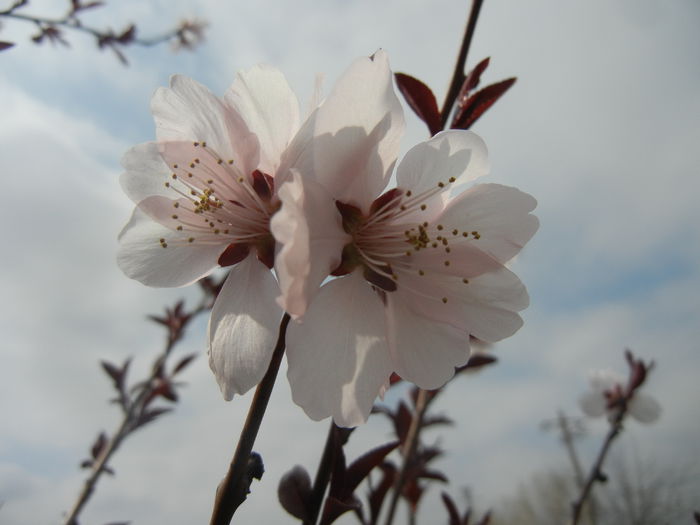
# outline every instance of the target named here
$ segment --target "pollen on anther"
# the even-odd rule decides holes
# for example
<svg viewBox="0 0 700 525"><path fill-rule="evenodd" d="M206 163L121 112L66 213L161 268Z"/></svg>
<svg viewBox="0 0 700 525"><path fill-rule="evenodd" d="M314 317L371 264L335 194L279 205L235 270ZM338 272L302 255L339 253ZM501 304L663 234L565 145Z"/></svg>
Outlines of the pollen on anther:
<svg viewBox="0 0 700 525"><path fill-rule="evenodd" d="M179 202L175 202L174 204L173 202L173 207L175 208L179 208L180 205Z"/></svg>
<svg viewBox="0 0 700 525"><path fill-rule="evenodd" d="M231 160L228 160L228 164L231 165L234 163L233 159L229 159Z"/></svg>
<svg viewBox="0 0 700 525"><path fill-rule="evenodd" d="M439 188L444 188L445 186L446 185L442 182L439 182L438 185Z"/></svg>
<svg viewBox="0 0 700 525"><path fill-rule="evenodd" d="M208 179L207 182L207 184L211 184L213 183L213 179Z"/></svg>
<svg viewBox="0 0 700 525"><path fill-rule="evenodd" d="M178 168L178 164L173 164L173 168L176 169Z"/></svg>
<svg viewBox="0 0 700 525"><path fill-rule="evenodd" d="M426 273L422 270L418 270L418 274L421 276L424 276L425 274Z"/></svg>
<svg viewBox="0 0 700 525"><path fill-rule="evenodd" d="M166 188L169 188L170 187L170 183L169 182L165 182L164 184Z"/></svg>
<svg viewBox="0 0 700 525"><path fill-rule="evenodd" d="M194 161L194 163L199 164L200 162L201 161L197 158L195 158Z"/></svg>
<svg viewBox="0 0 700 525"><path fill-rule="evenodd" d="M421 210L423 211L427 209L427 205L423 204L420 207Z"/></svg>
<svg viewBox="0 0 700 525"><path fill-rule="evenodd" d="M450 266L450 262L449 260L445 260L444 263L445 266Z"/></svg>
<svg viewBox="0 0 700 525"><path fill-rule="evenodd" d="M191 164L190 162L190 168L195 168L195 165L193 161Z"/></svg>
<svg viewBox="0 0 700 525"><path fill-rule="evenodd" d="M448 179L450 183L454 183L456 180L456 178L455 177L451 177Z"/></svg>
<svg viewBox="0 0 700 525"><path fill-rule="evenodd" d="M446 246L445 249L446 253L450 253L451 252L451 248L448 246Z"/></svg>
<svg viewBox="0 0 700 525"><path fill-rule="evenodd" d="M463 278L462 281L464 284L468 284L469 282L469 280L465 278Z"/></svg>
<svg viewBox="0 0 700 525"><path fill-rule="evenodd" d="M217 165L218 163L219 165L223 163L223 159L218 159L217 161Z"/></svg>
<svg viewBox="0 0 700 525"><path fill-rule="evenodd" d="M161 245L163 248L167 248L167 246L168 246L166 242L162 242L164 243L161 243Z"/></svg>
<svg viewBox="0 0 700 525"><path fill-rule="evenodd" d="M165 239L164 238L160 238L159 241L161 244L165 242Z"/></svg>
<svg viewBox="0 0 700 525"><path fill-rule="evenodd" d="M442 300L442 301L445 305L448 301L447 297L443 297Z"/></svg>
<svg viewBox="0 0 700 525"><path fill-rule="evenodd" d="M174 214L170 217L172 217L172 219L178 219L178 215Z"/></svg>
<svg viewBox="0 0 700 525"><path fill-rule="evenodd" d="M189 239L188 237L188 242L191 243L195 240L194 237L190 237Z"/></svg>
<svg viewBox="0 0 700 525"><path fill-rule="evenodd" d="M464 232L463 231L462 236L466 238L466 236L467 238L469 234L468 232Z"/></svg>
<svg viewBox="0 0 700 525"><path fill-rule="evenodd" d="M453 236L454 234L455 236L459 234L459 230L457 229L453 229L452 232Z"/></svg>
<svg viewBox="0 0 700 525"><path fill-rule="evenodd" d="M405 211L406 210L406 206L404 205L400 205L400 209L401 211Z"/></svg>
<svg viewBox="0 0 700 525"><path fill-rule="evenodd" d="M178 225L180 226L177 226L176 230L178 231L182 231L183 230L183 226L182 225Z"/></svg>
<svg viewBox="0 0 700 525"><path fill-rule="evenodd" d="M439 230L443 230L444 229L443 225L439 225L441 224L437 225L437 229Z"/></svg>
<svg viewBox="0 0 700 525"><path fill-rule="evenodd" d="M172 175L171 173L171 178L173 179L177 179L177 176L174 172Z"/></svg>
<svg viewBox="0 0 700 525"><path fill-rule="evenodd" d="M410 190L409 189L406 193L407 198L408 197L411 197L412 195L412 191Z"/></svg>
<svg viewBox="0 0 700 525"><path fill-rule="evenodd" d="M201 145L203 146L201 147L206 147L207 145L208 144L204 141L202 141Z"/></svg>

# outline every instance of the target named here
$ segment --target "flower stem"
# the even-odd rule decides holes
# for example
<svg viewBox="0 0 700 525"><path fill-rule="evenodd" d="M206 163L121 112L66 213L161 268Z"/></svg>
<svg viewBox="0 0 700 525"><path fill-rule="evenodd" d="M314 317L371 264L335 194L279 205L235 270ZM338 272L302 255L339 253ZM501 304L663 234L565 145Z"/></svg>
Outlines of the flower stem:
<svg viewBox="0 0 700 525"><path fill-rule="evenodd" d="M622 406L611 423L610 427L597 458L582 488L579 497L572 505L572 516L571 525L577 525L581 517L583 507L590 494L594 483L603 479L602 466L613 440L619 435L622 430L622 422L626 413L626 406Z"/></svg>
<svg viewBox="0 0 700 525"><path fill-rule="evenodd" d="M442 128L445 128L453 106L466 77L464 71L468 53L479 15L483 0L473 0L460 51L456 63L451 82L441 112L441 120Z"/></svg>
<svg viewBox="0 0 700 525"><path fill-rule="evenodd" d="M428 395L428 391L419 388L415 404L415 412L408 431L402 452L403 458L403 465L394 486L389 508L385 521L385 525L391 525L393 521L397 505L408 477L408 472L412 466L414 460L414 456L418 446L420 431L422 427L424 414L427 407Z"/></svg>
<svg viewBox="0 0 700 525"><path fill-rule="evenodd" d="M253 399L233 457L226 475L217 488L210 525L229 525L234 513L246 498L249 491L250 480L249 471L249 463L253 446L269 401L285 349L286 330L290 320L289 314L285 313L280 324L278 338L267 372L258 386Z"/></svg>
<svg viewBox="0 0 700 525"><path fill-rule="evenodd" d="M330 425L321 459L316 474L310 500L309 517L304 521L304 525L315 525L318 519L326 490L329 482L335 458L335 453L338 445L337 440L337 428L332 419Z"/></svg>

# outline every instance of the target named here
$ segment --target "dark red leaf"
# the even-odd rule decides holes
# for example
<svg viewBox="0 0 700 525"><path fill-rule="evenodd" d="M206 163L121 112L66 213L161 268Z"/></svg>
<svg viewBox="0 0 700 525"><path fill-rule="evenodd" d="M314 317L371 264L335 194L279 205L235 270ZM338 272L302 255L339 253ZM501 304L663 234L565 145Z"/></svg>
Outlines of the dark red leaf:
<svg viewBox="0 0 700 525"><path fill-rule="evenodd" d="M442 130L440 114L435 96L429 87L421 81L411 76L401 73L395 73L395 78L399 89L403 95L407 103L420 119L427 125L431 135L434 135Z"/></svg>
<svg viewBox="0 0 700 525"><path fill-rule="evenodd" d="M383 473L381 481L370 492L368 496L371 518L371 523L376 523L383 503L386 495L395 482L397 473L397 468L391 463L386 461L379 466Z"/></svg>
<svg viewBox="0 0 700 525"><path fill-rule="evenodd" d="M512 78L490 85L484 88L470 96L464 101L460 101L451 126L452 129L468 129L477 121L479 117L495 103L515 82L517 78Z"/></svg>
<svg viewBox="0 0 700 525"><path fill-rule="evenodd" d="M693 516L695 520L696 524L700 525L700 512L697 512L697 511L693 513Z"/></svg>
<svg viewBox="0 0 700 525"><path fill-rule="evenodd" d="M101 365L106 373L109 375L112 380L117 391L122 393L124 389L124 385L130 362L130 358L125 360L123 367L119 368L113 364L106 361L101 361Z"/></svg>
<svg viewBox="0 0 700 525"><path fill-rule="evenodd" d="M189 354L180 360L173 370L172 375L176 375L189 365L197 356L197 354Z"/></svg>
<svg viewBox="0 0 700 525"><path fill-rule="evenodd" d="M407 436L413 416L411 411L403 401L400 401L397 408L396 416L394 419L395 430L398 437L402 444Z"/></svg>
<svg viewBox="0 0 700 525"><path fill-rule="evenodd" d="M107 435L102 431L98 436L91 448L91 455L93 459L97 459L102 453L104 449L108 442Z"/></svg>
<svg viewBox="0 0 700 525"><path fill-rule="evenodd" d="M93 461L89 460L83 460L80 464L80 468L85 469L91 469L93 465Z"/></svg>
<svg viewBox="0 0 700 525"><path fill-rule="evenodd" d="M466 76L461 89L459 98L467 94L478 86L480 82L481 75L485 70L488 66L490 61L490 57L487 57L478 63Z"/></svg>
<svg viewBox="0 0 700 525"><path fill-rule="evenodd" d="M454 421L450 418L446 416L442 415L437 415L435 416L425 416L422 421L422 427L425 427L439 425L453 425Z"/></svg>
<svg viewBox="0 0 700 525"><path fill-rule="evenodd" d="M381 463L388 454L398 447L400 441L394 441L375 448L364 454L351 463L346 471L345 480L345 491L353 492L357 487L367 476L370 472Z"/></svg>
<svg viewBox="0 0 700 525"><path fill-rule="evenodd" d="M15 44L10 42L0 41L0 51L3 51L10 48L14 46Z"/></svg>
<svg viewBox="0 0 700 525"><path fill-rule="evenodd" d="M134 429L142 427L154 421L162 415L172 411L172 408L156 408L150 410L144 411L134 425Z"/></svg>
<svg viewBox="0 0 700 525"><path fill-rule="evenodd" d="M135 25L131 24L115 39L122 44L128 44L135 39L136 29Z"/></svg>
<svg viewBox="0 0 700 525"><path fill-rule="evenodd" d="M462 525L459 513L457 508L454 502L450 496L445 492L441 493L442 500L448 512L449 516L449 525Z"/></svg>
<svg viewBox="0 0 700 525"><path fill-rule="evenodd" d="M468 362L464 365L456 369L456 373L469 369L473 369L478 368L492 364L494 364L497 362L497 358L491 355L484 353L475 353L470 357Z"/></svg>
<svg viewBox="0 0 700 525"><path fill-rule="evenodd" d="M310 476L302 466L296 465L293 469L283 475L279 483L278 488L278 498L283 508L293 516L303 521L309 520L309 506L312 490Z"/></svg>
<svg viewBox="0 0 700 525"><path fill-rule="evenodd" d="M361 503L357 498L353 496L348 500L342 501L330 495L326 500L321 518L320 525L328 525L334 522L339 517L346 512L351 510L358 511L361 509Z"/></svg>

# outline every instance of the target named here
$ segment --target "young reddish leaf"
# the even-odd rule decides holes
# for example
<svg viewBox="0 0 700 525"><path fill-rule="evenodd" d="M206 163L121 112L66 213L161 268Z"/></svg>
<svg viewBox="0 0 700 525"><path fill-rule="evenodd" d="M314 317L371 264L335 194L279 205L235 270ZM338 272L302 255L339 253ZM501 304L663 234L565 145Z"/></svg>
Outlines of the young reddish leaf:
<svg viewBox="0 0 700 525"><path fill-rule="evenodd" d="M429 426L442 425L453 425L454 421L450 418L446 416L442 415L438 415L434 416L425 416L422 421L422 427L424 428Z"/></svg>
<svg viewBox="0 0 700 525"><path fill-rule="evenodd" d="M135 25L131 24L115 39L122 44L128 44L134 40L136 33L136 29Z"/></svg>
<svg viewBox="0 0 700 525"><path fill-rule="evenodd" d="M303 521L310 519L309 512L309 505L312 492L311 480L309 474L302 466L296 465L281 478L278 487L278 498L283 508L293 516Z"/></svg>
<svg viewBox="0 0 700 525"><path fill-rule="evenodd" d="M380 513L383 502L388 492L395 483L397 472L397 468L390 462L386 461L379 466L382 471L382 478L378 485L373 487L368 496L371 519L370 523L376 523Z"/></svg>
<svg viewBox="0 0 700 525"><path fill-rule="evenodd" d="M445 492L441 493L442 500L448 512L449 516L449 525L462 525L458 510L454 502L450 496Z"/></svg>
<svg viewBox="0 0 700 525"><path fill-rule="evenodd" d="M485 70L488 66L490 61L490 57L487 57L478 63L466 76L462 86L458 100L460 99L470 91L476 88L479 84L481 75Z"/></svg>
<svg viewBox="0 0 700 525"><path fill-rule="evenodd" d="M431 135L438 133L442 129L440 114L435 96L429 87L421 81L411 76L401 73L395 73L395 78L399 89L403 95L407 103L420 119L427 125Z"/></svg>
<svg viewBox="0 0 700 525"><path fill-rule="evenodd" d="M136 422L133 428L134 430L142 427L147 424L152 422L162 415L172 411L172 408L156 408L150 410L144 411Z"/></svg>
<svg viewBox="0 0 700 525"><path fill-rule="evenodd" d="M344 513L352 510L357 512L361 510L361 503L357 498L353 496L348 500L342 501L333 496L328 496L325 503L321 520L319 525L328 525L332 523Z"/></svg>
<svg viewBox="0 0 700 525"><path fill-rule="evenodd" d="M479 368L485 366L497 363L497 358L491 355L484 353L476 353L471 356L466 364L462 366L457 368L456 373L469 369Z"/></svg>
<svg viewBox="0 0 700 525"><path fill-rule="evenodd" d="M400 400L394 420L395 429L397 436L402 443L404 442L407 436L411 423L413 415L407 406L403 401Z"/></svg>
<svg viewBox="0 0 700 525"><path fill-rule="evenodd" d="M495 103L515 82L517 78L511 78L506 80L490 85L478 91L466 99L466 101L459 103L458 108L451 125L451 129L468 129L477 121L479 117Z"/></svg>
<svg viewBox="0 0 700 525"><path fill-rule="evenodd" d="M98 459L107 444L108 440L107 435L102 431L98 436L93 445L91 449L91 455L93 459Z"/></svg>
<svg viewBox="0 0 700 525"><path fill-rule="evenodd" d="M381 463L388 454L398 447L400 441L394 441L375 448L366 453L358 458L347 468L345 478L345 491L353 492L357 487L367 476L370 472Z"/></svg>
<svg viewBox="0 0 700 525"><path fill-rule="evenodd" d="M179 373L193 361L198 355L193 353L186 356L180 360L173 370L172 374L173 376Z"/></svg>
<svg viewBox="0 0 700 525"><path fill-rule="evenodd" d="M10 48L14 46L15 44L10 42L0 41L0 51L3 51Z"/></svg>

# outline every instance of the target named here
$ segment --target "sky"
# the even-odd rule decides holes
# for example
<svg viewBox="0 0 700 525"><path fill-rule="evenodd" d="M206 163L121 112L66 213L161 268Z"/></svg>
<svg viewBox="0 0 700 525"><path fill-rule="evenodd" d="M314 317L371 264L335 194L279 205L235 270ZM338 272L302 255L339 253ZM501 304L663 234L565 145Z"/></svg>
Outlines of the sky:
<svg viewBox="0 0 700 525"><path fill-rule="evenodd" d="M517 75L518 82L473 128L488 144L492 170L487 181L517 186L537 198L540 230L512 266L529 290L532 305L523 312L524 328L492 349L500 364L451 383L434 407L458 420L456 426L425 434L426 440L439 441L449 452L439 465L452 480L451 493L469 486L479 508L495 508L536 472L567 465L555 435L540 428L559 408L574 416L591 369L613 368L625 373L624 347L657 364L645 389L664 407L660 422L646 427L630 421L615 449L700 472L700 466L687 458L700 457L699 351L700 301L700 173L700 63L697 59L700 4L693 0L593 0L585 2L486 0L470 54L469 66L489 55L492 63L482 79L487 83ZM163 331L145 319L183 296L192 304L199 299L197 289L150 289L125 277L115 265L116 236L133 206L119 188L120 157L130 146L154 138L149 102L152 93L175 73L187 74L222 95L238 70L264 61L283 71L302 102L309 99L316 73L324 73L327 89L354 58L385 48L394 69L427 81L441 100L449 83L469 4L455 0L243 1L125 0L87 13L84 20L97 26L136 23L144 35L158 33L188 15L208 20L207 41L193 53L171 53L166 47L127 50L128 69L81 35L69 35L71 50L31 44L32 27L7 21L0 30L0 38L19 44L0 54L0 172L6 191L0 214L6 236L0 273L1 307L0 388L0 524L57 524L76 496L86 473L78 469L98 431L115 429L119 412L107 403L112 393L98 361L134 358L134 373L144 373L163 343ZM113 522L189 524L208 521L216 485L224 473L251 395L224 402L206 364L203 318L194 323L176 352L201 354L183 377L187 384L174 413L131 437L111 462L118 475L103 479L84 513L83 523ZM277 481L297 463L314 472L328 423L311 421L293 403L282 371L255 449L262 453L267 471L237 516L240 523L294 523L276 502ZM353 434L346 453L351 458L391 438L385 420L373 418ZM604 421L591 421L579 446L584 463L590 464L606 428ZM427 138L425 127L405 108L408 125L401 150ZM442 516L437 486L423 504L420 517ZM60 15L60 2L32 1L29 12Z"/></svg>

